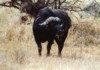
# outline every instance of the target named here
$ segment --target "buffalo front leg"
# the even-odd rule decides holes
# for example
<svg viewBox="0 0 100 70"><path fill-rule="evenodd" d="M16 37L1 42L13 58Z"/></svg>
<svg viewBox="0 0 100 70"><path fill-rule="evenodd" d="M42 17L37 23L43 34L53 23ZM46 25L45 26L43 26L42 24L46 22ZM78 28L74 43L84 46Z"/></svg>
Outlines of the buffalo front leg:
<svg viewBox="0 0 100 70"><path fill-rule="evenodd" d="M39 56L43 55L41 54L42 50L42 46L41 43L37 43L38 48L38 52Z"/></svg>
<svg viewBox="0 0 100 70"><path fill-rule="evenodd" d="M58 51L59 49L58 54L58 56L62 56L62 52L64 44L62 41L58 46Z"/></svg>
<svg viewBox="0 0 100 70"><path fill-rule="evenodd" d="M48 42L47 49L47 56L50 56L50 53L51 47L53 43L54 42Z"/></svg>
<svg viewBox="0 0 100 70"><path fill-rule="evenodd" d="M62 56L62 52L64 44L64 40L56 38L56 42L58 46L58 56Z"/></svg>
<svg viewBox="0 0 100 70"><path fill-rule="evenodd" d="M55 39L58 45L58 56L62 56L61 52L62 52L64 45L65 40L68 34L68 32L67 30L64 34L64 35L57 37L55 38L57 39Z"/></svg>

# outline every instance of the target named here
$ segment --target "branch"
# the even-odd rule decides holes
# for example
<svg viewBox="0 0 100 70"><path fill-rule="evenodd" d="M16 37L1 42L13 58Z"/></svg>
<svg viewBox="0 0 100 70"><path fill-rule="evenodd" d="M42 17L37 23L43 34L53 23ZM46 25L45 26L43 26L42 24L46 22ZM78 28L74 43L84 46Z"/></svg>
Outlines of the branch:
<svg viewBox="0 0 100 70"><path fill-rule="evenodd" d="M6 1L8 2L1 3L0 6L9 7L13 7L19 9L19 7L13 4L12 1Z"/></svg>
<svg viewBox="0 0 100 70"><path fill-rule="evenodd" d="M0 6L5 6L10 7L11 5L11 1L6 1L8 2L1 3Z"/></svg>
<svg viewBox="0 0 100 70"><path fill-rule="evenodd" d="M95 0L95 1L99 6L100 8L100 4Z"/></svg>
<svg viewBox="0 0 100 70"><path fill-rule="evenodd" d="M44 5L48 6L48 5L50 1L51 0L47 0L46 4Z"/></svg>

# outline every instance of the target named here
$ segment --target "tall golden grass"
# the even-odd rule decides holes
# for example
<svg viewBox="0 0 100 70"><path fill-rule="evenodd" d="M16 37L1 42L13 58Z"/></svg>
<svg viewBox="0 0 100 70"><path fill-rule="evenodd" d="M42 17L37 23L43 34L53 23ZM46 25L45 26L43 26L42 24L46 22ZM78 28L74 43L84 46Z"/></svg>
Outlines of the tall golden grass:
<svg viewBox="0 0 100 70"><path fill-rule="evenodd" d="M57 44L53 44L52 46L51 55L50 57L46 57L46 47L47 43L42 44L43 46L42 57L39 57L38 55L37 48L32 31L32 24L26 25L28 24L19 24L21 23L20 18L21 14L19 11L12 8L10 9L6 8L2 8L0 12L0 70L99 70L100 68L100 25L99 21L100 19L96 20L95 21L95 22L90 21L90 19L88 22L88 19L84 21L76 23L77 22L73 22L72 25L71 29L69 31L68 37L67 37L62 54L62 57L58 57L57 54L58 51ZM29 23L31 23L30 21Z"/></svg>

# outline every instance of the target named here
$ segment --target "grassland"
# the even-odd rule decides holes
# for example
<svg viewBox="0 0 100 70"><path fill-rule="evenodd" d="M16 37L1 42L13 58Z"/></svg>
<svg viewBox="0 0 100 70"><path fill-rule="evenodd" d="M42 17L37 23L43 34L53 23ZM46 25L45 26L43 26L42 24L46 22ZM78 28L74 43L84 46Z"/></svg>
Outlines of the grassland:
<svg viewBox="0 0 100 70"><path fill-rule="evenodd" d="M98 19L94 19L90 18L82 20L80 20L77 22L72 22L72 26L69 32L68 38L66 40L63 51L62 56L63 57L58 57L57 55L58 47L57 49L57 44L53 44L50 57L46 57L46 47L47 43L44 43L43 46L42 57L39 57L37 52L37 48L32 32L32 24L26 25L28 24L19 24L21 23L20 18L21 14L19 11L12 8L11 9L5 8L0 8L0 70L100 70L100 22L100 18ZM32 23L32 21L31 21L27 23Z"/></svg>

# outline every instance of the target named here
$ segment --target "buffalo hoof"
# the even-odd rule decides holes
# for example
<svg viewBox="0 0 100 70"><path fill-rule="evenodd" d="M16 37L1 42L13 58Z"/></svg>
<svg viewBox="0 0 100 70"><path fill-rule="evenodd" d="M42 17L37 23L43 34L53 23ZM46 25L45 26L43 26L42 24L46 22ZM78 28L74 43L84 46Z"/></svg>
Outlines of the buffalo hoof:
<svg viewBox="0 0 100 70"><path fill-rule="evenodd" d="M39 52L39 56L42 56L41 52L40 54Z"/></svg>
<svg viewBox="0 0 100 70"><path fill-rule="evenodd" d="M62 55L60 54L58 54L58 57L62 57Z"/></svg>
<svg viewBox="0 0 100 70"><path fill-rule="evenodd" d="M47 57L51 55L49 54L46 55Z"/></svg>

